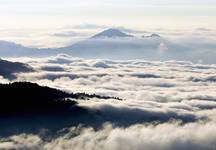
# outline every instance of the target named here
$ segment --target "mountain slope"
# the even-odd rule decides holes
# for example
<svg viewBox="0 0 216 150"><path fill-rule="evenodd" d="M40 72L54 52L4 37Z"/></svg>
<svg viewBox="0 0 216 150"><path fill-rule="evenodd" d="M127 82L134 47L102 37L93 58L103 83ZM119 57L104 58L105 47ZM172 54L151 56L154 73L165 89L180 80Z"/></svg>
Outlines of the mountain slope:
<svg viewBox="0 0 216 150"><path fill-rule="evenodd" d="M108 29L91 37L91 38L85 40L74 44L69 46L58 49L56 49L56 53L64 53L69 54L73 56L88 58L94 58L115 59L149 59L149 60L154 58L156 60L160 58L161 56L161 52L159 52L160 46L163 45L165 49L169 49L168 47L169 41L168 41L156 34L152 34L151 36L145 37L141 37L141 38L130 35L127 34L117 29Z"/></svg>
<svg viewBox="0 0 216 150"><path fill-rule="evenodd" d="M170 41L164 38L159 35L154 33L148 36L144 36L140 37L131 36L117 29L109 29L95 35L88 39L79 42L69 46L57 49L55 51L56 54L61 53L65 53L73 56L87 58L113 59L121 59L125 60L132 59L140 59L162 61L172 60L187 61L197 62L202 59L204 63L215 63L214 59L216 55L216 52L211 50L205 51L201 54L200 50L183 44L178 44Z"/></svg>
<svg viewBox="0 0 216 150"><path fill-rule="evenodd" d="M186 43L175 43L168 40L155 33L148 36L136 37L123 32L117 29L108 29L97 34L87 39L65 47L60 48L40 49L29 48L13 43L2 41L0 41L0 56L5 57L30 56L32 57L58 55L56 54L63 53L68 54L77 57L89 58L106 59L141 59L162 61L173 60L198 62L211 63L216 63L215 59L216 55L215 46L216 48L215 42L211 43L205 43L205 41L185 44Z"/></svg>
<svg viewBox="0 0 216 150"><path fill-rule="evenodd" d="M44 51L36 48L32 48L26 47L22 45L11 42L5 41L3 41L1 39L0 44L0 56L3 57L9 57L26 56L35 56L39 55L44 54Z"/></svg>
<svg viewBox="0 0 216 150"><path fill-rule="evenodd" d="M120 100L119 98L102 96L97 95L93 94L94 95L90 95L83 93L68 93L53 88L42 86L39 85L35 83L25 82L13 82L15 83L7 84L0 84L0 99L1 97L0 106L0 116L3 115L17 115L21 114L26 113L29 115L32 113L50 113L64 112L69 110L76 102L71 101L70 99L83 100L87 100L91 98L106 99L113 99Z"/></svg>
<svg viewBox="0 0 216 150"><path fill-rule="evenodd" d="M25 64L17 62L12 62L0 59L0 75L4 77L5 78L11 79L15 78L15 77L14 73L27 72L33 71L33 69L29 66Z"/></svg>
<svg viewBox="0 0 216 150"><path fill-rule="evenodd" d="M128 37L132 37L134 36L121 32L120 30L114 29L108 29L104 31L93 36L92 38L117 38L121 37L122 38Z"/></svg>

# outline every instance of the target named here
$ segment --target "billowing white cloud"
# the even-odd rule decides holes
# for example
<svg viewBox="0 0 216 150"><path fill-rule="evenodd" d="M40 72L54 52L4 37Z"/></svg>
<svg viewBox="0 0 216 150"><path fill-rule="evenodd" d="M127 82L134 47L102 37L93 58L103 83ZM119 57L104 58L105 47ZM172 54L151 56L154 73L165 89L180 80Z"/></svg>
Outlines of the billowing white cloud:
<svg viewBox="0 0 216 150"><path fill-rule="evenodd" d="M5 149L43 149L47 150L58 149L60 150L73 148L75 150L117 150L121 149L134 150L140 150L144 148L148 150L187 150L191 149L202 150L210 150L215 149L216 136L214 134L216 130L214 122L207 123L191 123L186 125L182 125L179 123L172 122L174 123L167 123L156 125L143 125L139 124L126 128L116 128L109 124L104 125L102 129L98 131L91 128L74 127L67 130L66 134L64 134L49 142L45 141L36 135L28 135L24 134L22 135L12 136L6 139L1 140L0 148Z"/></svg>
<svg viewBox="0 0 216 150"><path fill-rule="evenodd" d="M138 150L145 148L148 150L173 150L204 149L208 150L216 148L216 137L214 133L216 132L216 95L215 91L216 87L216 65L195 64L190 62L170 61L162 62L138 60L122 61L86 59L75 58L64 54L61 54L54 57L38 58L11 58L11 60L21 61L34 67L35 71L30 73L24 73L16 74L17 78L16 81L30 81L71 92L78 92L95 93L100 95L120 97L123 101L90 99L89 101L79 101L78 106L87 109L93 120L89 119L87 126L72 126L56 133L52 140L44 138L46 134L41 137L40 134L21 134L0 138L0 149L26 149L69 149L72 147L76 150L84 149L93 150L115 150L119 149ZM101 128L95 129L91 121L98 121L106 124ZM6 82L7 80L1 78L0 82Z"/></svg>

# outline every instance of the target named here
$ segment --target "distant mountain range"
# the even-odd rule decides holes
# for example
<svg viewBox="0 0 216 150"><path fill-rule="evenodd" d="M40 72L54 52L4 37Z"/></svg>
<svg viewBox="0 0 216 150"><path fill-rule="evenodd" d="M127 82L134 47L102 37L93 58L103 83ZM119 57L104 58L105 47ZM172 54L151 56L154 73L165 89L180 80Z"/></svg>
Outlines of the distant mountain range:
<svg viewBox="0 0 216 150"><path fill-rule="evenodd" d="M7 56L11 57L22 56L22 55L26 56L35 55L33 54L37 53L38 49L36 48L30 48L23 46L22 45L11 42L5 41L0 41L0 56L3 57L9 57Z"/></svg>
<svg viewBox="0 0 216 150"><path fill-rule="evenodd" d="M73 56L81 57L86 58L90 58L113 59L123 59L121 60L130 59L135 59L158 60L180 59L179 60L186 58L184 54L188 51L188 48L173 43L157 34L154 33L147 36L137 37L123 32L117 29L109 29L90 37L90 38L62 48L54 49L52 50L57 54L62 53L69 54Z"/></svg>
<svg viewBox="0 0 216 150"><path fill-rule="evenodd" d="M68 54L77 57L90 58L113 59L135 59L158 60L187 60L197 62L201 60L207 63L216 63L215 59L216 55L216 51L208 51L210 50L200 51L191 47L187 46L173 43L157 34L154 33L150 35L146 36L146 35L139 37L134 36L123 32L117 29L109 29L94 35L87 39L65 47L59 48L52 48L44 49L30 48L14 43L4 41L0 41L0 56L5 57L28 56L46 56L55 55L61 53Z"/></svg>
<svg viewBox="0 0 216 150"><path fill-rule="evenodd" d="M166 42L168 45L168 41L156 34L153 34L149 36L138 38L138 37L124 33L117 29L109 29L90 37L90 38L83 41L81 41L69 46L60 48L53 50L57 53L64 53L69 54L80 57L89 58L102 58L123 59L135 59L150 58L155 57L155 55L154 51L158 49L161 43L165 44Z"/></svg>

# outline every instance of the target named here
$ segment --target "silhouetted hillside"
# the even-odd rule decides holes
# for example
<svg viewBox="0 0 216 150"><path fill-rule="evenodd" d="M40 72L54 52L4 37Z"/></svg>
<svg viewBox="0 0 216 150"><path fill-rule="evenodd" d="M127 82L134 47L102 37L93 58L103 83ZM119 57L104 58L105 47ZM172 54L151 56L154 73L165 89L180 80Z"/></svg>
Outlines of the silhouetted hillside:
<svg viewBox="0 0 216 150"><path fill-rule="evenodd" d="M5 78L11 79L15 78L15 77L14 73L27 72L33 71L33 69L29 66L25 64L17 62L12 62L0 59L0 75L4 77Z"/></svg>
<svg viewBox="0 0 216 150"><path fill-rule="evenodd" d="M9 115L13 114L13 115L21 113L21 114L42 113L59 113L67 112L76 102L69 99L83 99L85 100L89 98L93 98L93 97L105 99L109 98L111 97L106 97L95 95L90 95L83 93L71 94L55 89L52 88L39 86L38 84L26 82L15 82L11 84L0 84L0 114L3 115Z"/></svg>
<svg viewBox="0 0 216 150"><path fill-rule="evenodd" d="M74 102L65 100L66 97L70 97L70 95L64 92L54 89L47 87L42 87L36 84L24 82L15 82L17 83L7 84L1 84L0 87L0 99L1 97L0 106L0 113L4 115L7 115L23 113L28 113L28 114L36 112L38 113L41 112L41 113L48 112L61 111L66 109L70 106L74 104Z"/></svg>
<svg viewBox="0 0 216 150"><path fill-rule="evenodd" d="M105 103L99 107L87 107L80 105L75 105L77 104L74 100L80 99L87 100L91 98L95 97L102 100L111 98L113 97L106 97L95 95L90 95L83 93L72 94L55 89L47 87L40 86L37 84L25 82L17 82L10 84L0 84L0 136L9 137L13 135L21 134L25 133L28 134L37 134L45 129L49 132L47 138L52 137L60 130L74 126L82 125L88 127L92 127L95 129L99 129L103 127L104 123L109 122L116 126L122 126L127 127L137 123L154 122L166 122L173 119L182 121L183 123L192 122L196 121L196 117L193 114L189 115L180 114L173 112L155 112L137 108L136 109L124 107L113 106Z"/></svg>

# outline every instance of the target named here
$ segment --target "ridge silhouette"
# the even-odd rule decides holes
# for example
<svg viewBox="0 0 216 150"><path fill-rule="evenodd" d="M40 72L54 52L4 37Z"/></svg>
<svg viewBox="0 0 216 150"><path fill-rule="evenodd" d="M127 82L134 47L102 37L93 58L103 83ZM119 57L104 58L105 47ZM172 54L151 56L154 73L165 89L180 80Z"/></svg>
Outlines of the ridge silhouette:
<svg viewBox="0 0 216 150"><path fill-rule="evenodd" d="M39 86L39 85L35 83L25 82L13 82L15 83L5 84L0 84L0 98L1 96L0 105L0 116L5 115L10 115L27 114L29 115L33 113L55 113L63 113L69 111L71 107L78 103L74 100L78 99L87 100L91 98L107 99L112 98L117 99L119 98L100 96L95 94L91 95L83 93L67 93L56 89L43 86Z"/></svg>

